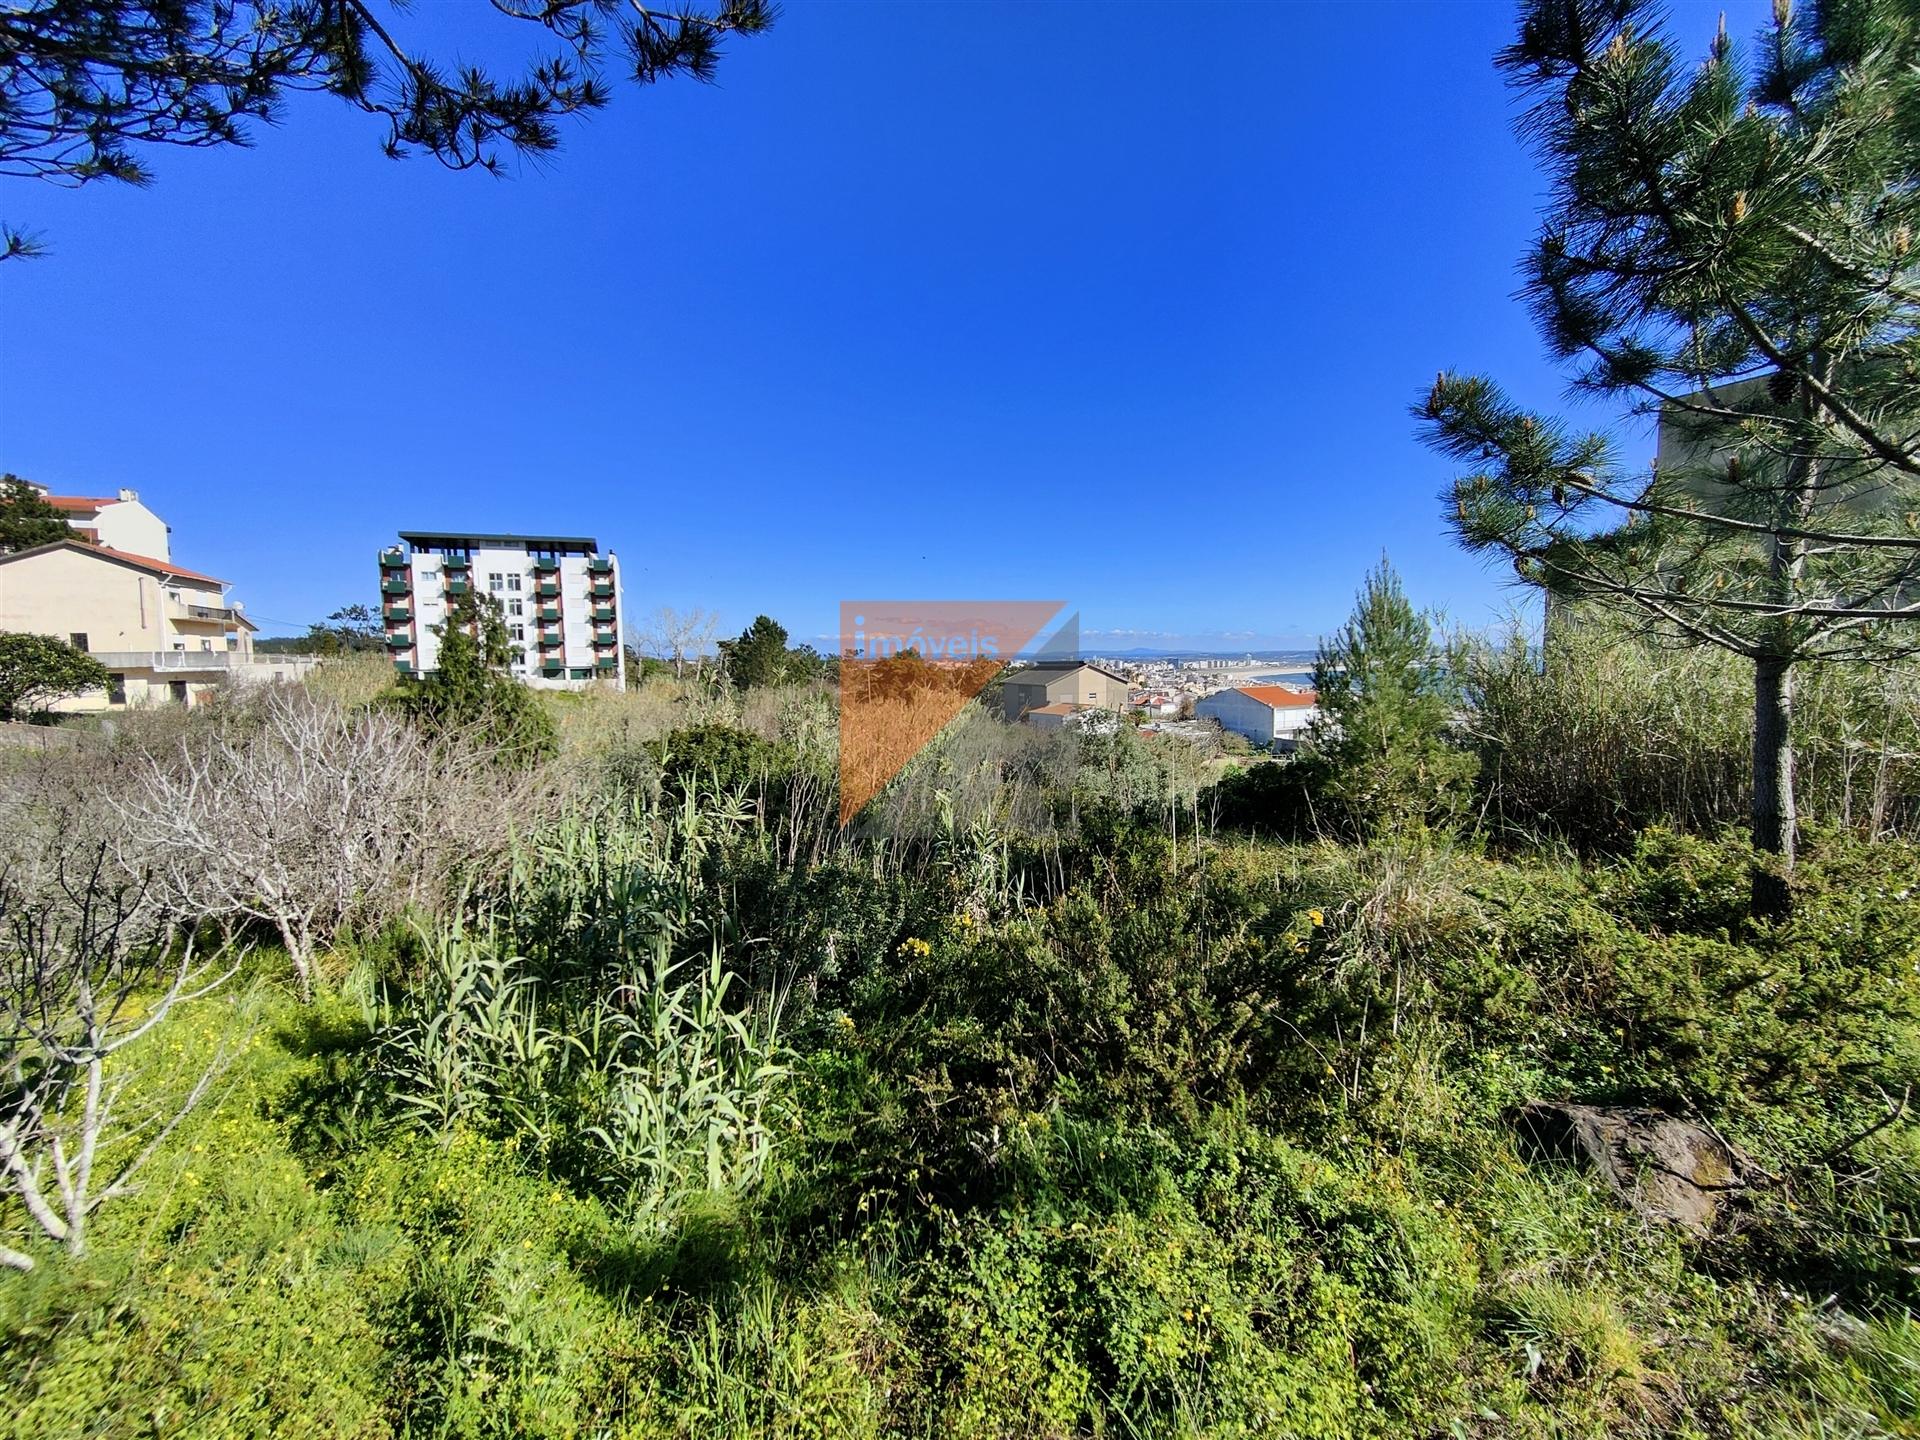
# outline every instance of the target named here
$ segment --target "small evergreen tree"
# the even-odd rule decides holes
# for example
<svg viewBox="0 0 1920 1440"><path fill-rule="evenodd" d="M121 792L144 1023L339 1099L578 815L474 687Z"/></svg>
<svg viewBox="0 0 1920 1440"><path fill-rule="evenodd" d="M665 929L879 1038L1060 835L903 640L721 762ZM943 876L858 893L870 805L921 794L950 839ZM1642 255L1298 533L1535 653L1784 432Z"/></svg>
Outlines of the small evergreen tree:
<svg viewBox="0 0 1920 1440"><path fill-rule="evenodd" d="M1385 557L1369 575L1346 625L1319 649L1314 675L1320 712L1308 733L1309 754L1321 792L1364 834L1403 834L1454 821L1463 810L1475 765L1474 757L1451 744L1446 734L1456 702L1449 670L1435 661L1429 621L1411 605Z"/></svg>
<svg viewBox="0 0 1920 1440"><path fill-rule="evenodd" d="M552 723L537 696L509 673L515 652L499 602L489 595L468 595L454 600L445 622L434 628L440 642L436 668L398 696L401 706L434 733L466 732L510 763L530 763L551 754L556 745Z"/></svg>
<svg viewBox="0 0 1920 1440"><path fill-rule="evenodd" d="M0 476L0 554L12 553L59 541L80 538L69 524L61 511L47 502L40 492L21 477L10 473Z"/></svg>
<svg viewBox="0 0 1920 1440"><path fill-rule="evenodd" d="M782 683L789 675L788 631L766 615L759 615L736 639L720 642L721 658L728 677L737 690Z"/></svg>
<svg viewBox="0 0 1920 1440"><path fill-rule="evenodd" d="M19 719L60 699L107 687L110 676L104 667L89 654L56 637L29 633L0 632L0 719Z"/></svg>

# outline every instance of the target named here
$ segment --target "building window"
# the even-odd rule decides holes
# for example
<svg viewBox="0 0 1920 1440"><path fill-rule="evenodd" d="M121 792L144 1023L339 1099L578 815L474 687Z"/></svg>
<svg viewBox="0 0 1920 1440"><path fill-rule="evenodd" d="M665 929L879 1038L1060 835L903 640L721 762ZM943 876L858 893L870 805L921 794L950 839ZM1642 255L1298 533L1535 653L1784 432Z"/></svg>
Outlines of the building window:
<svg viewBox="0 0 1920 1440"><path fill-rule="evenodd" d="M524 625L509 625L509 632L512 639L517 642L523 642L525 638Z"/></svg>
<svg viewBox="0 0 1920 1440"><path fill-rule="evenodd" d="M115 705L123 705L127 704L126 685L126 675L118 673L110 674L107 689L107 697L110 704Z"/></svg>
<svg viewBox="0 0 1920 1440"><path fill-rule="evenodd" d="M511 592L519 592L522 588L523 575L516 573L507 576L507 589Z"/></svg>
<svg viewBox="0 0 1920 1440"><path fill-rule="evenodd" d="M489 591L496 594L502 592L505 587L505 578L500 572L490 572L488 576Z"/></svg>
<svg viewBox="0 0 1920 1440"><path fill-rule="evenodd" d="M590 678L590 670L583 668L574 668L570 670L570 678L576 680L584 680Z"/></svg>
<svg viewBox="0 0 1920 1440"><path fill-rule="evenodd" d="M72 632L69 636L69 640L72 647L83 652L89 650L89 638L87 632Z"/></svg>
<svg viewBox="0 0 1920 1440"><path fill-rule="evenodd" d="M510 617L521 617L524 612L524 605L521 599L510 599L507 603L507 612ZM517 580L518 577L511 577Z"/></svg>

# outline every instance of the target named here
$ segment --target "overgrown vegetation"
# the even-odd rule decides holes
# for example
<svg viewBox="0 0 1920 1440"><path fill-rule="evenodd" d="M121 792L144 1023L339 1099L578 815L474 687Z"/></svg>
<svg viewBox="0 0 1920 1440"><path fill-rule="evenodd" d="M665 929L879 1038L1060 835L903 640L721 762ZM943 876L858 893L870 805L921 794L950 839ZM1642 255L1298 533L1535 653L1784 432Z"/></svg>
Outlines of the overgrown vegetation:
<svg viewBox="0 0 1920 1440"><path fill-rule="evenodd" d="M1752 918L1740 794L1708 783L1720 738L1696 710L1654 704L1668 659L1605 642L1613 669L1492 649L1461 662L1467 722L1424 734L1478 772L1477 806L1361 840L1314 836L1308 794L1287 836L1223 827L1207 756L1133 731L1040 734L970 709L846 832L834 825L832 708L818 689L673 685L545 698L561 748L527 769L466 760L464 731L408 730L350 679L183 715L131 716L110 744L13 761L8 916L87 916L57 857L87 857L150 925L88 942L10 920L17 993L65 1005L63 1029L16 1028L12 1146L49 1196L84 1130L88 1066L113 1095L78 1246L35 1218L15 1167L0 1239L33 1268L0 1283L1 1382L17 1434L124 1433L151 1421L217 1434L1895 1435L1914 1423L1911 1235L1920 1203L1920 1137L1901 1103L1920 1070L1920 907L1904 802L1835 813L1807 847L1790 920ZM310 775L421 775L431 796L368 802L385 823L346 908L321 872L270 877L323 900L305 1000L279 922L256 905L189 897L153 823L191 807L169 788L236 754L254 759L184 790L243 789L297 747ZM1641 1215L1593 1174L1530 1154L1508 1115L1535 1098L1651 1108L1713 1126L1753 1167L1708 1236ZM105 977L139 1039L89 1060L89 1019L49 975ZM1808 749L1843 757L1882 678L1865 675ZM250 793L247 829L318 823L278 780ZM1543 758L1609 734L1634 743L1561 777ZM1256 766L1302 795L1315 765ZM215 869L231 896L264 894L265 878ZM1519 822L1558 792L1564 831ZM1833 795L1873 789L1835 762Z"/></svg>

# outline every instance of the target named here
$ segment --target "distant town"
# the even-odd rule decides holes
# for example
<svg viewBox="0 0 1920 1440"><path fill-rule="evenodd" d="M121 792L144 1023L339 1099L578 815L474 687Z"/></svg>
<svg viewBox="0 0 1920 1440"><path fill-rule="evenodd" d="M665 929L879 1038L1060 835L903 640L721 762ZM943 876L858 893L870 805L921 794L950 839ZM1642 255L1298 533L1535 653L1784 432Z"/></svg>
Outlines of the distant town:
<svg viewBox="0 0 1920 1440"><path fill-rule="evenodd" d="M151 704L198 704L223 683L297 681L318 662L297 640L262 640L229 581L172 560L173 529L130 488L107 495L66 495L28 483L28 497L66 522L56 537L0 556L0 630L53 634L96 659L108 672L108 685L59 699L52 708L69 714ZM401 679L433 673L446 623L463 597L485 597L504 621L514 678L536 690L626 685L643 643L624 628L619 559L591 536L408 530L375 556L368 599L340 611L359 646L383 650ZM1230 654L1133 653L1016 663L999 679L997 707L1005 720L1041 728L1103 728L1128 718L1145 731L1202 740L1226 731L1280 754L1291 750L1318 713L1308 651Z"/></svg>

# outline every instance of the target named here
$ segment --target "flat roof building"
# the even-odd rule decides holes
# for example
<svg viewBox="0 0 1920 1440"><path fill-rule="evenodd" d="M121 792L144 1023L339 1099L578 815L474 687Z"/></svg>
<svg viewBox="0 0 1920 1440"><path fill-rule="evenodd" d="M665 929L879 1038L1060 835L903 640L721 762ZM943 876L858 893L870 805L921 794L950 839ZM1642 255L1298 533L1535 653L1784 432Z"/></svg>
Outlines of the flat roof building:
<svg viewBox="0 0 1920 1440"><path fill-rule="evenodd" d="M593 537L409 530L378 557L386 645L398 674L423 675L436 669L440 640L437 632L463 597L484 595L499 603L515 653L512 668L516 677L537 688L579 688L602 679L623 685L626 665L620 640L621 602L618 562L612 552L602 553Z"/></svg>

